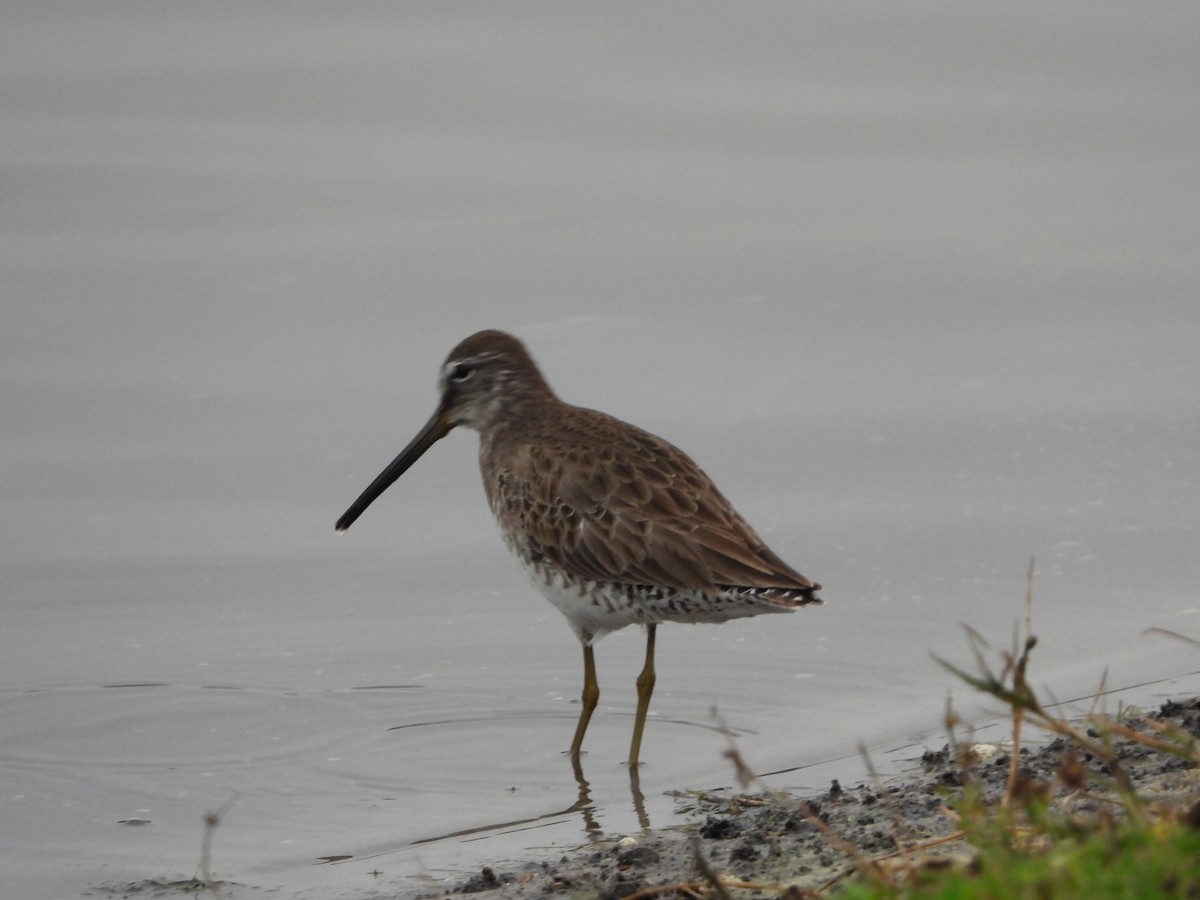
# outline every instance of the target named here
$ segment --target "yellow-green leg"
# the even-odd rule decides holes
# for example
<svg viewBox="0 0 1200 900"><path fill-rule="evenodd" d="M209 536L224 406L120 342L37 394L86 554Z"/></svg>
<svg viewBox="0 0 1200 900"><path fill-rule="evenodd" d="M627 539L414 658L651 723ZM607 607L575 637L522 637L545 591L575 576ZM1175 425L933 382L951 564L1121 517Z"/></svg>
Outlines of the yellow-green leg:
<svg viewBox="0 0 1200 900"><path fill-rule="evenodd" d="M629 759L629 767L637 767L645 721L656 679L653 660L655 644L656 625L650 623L647 627L647 646L644 666L636 681L638 696L638 702Z"/></svg>
<svg viewBox="0 0 1200 900"><path fill-rule="evenodd" d="M584 681L581 699L581 712L574 738L571 745L570 752L572 756L578 756L592 714L598 703L600 692L596 675L593 647L589 644L585 644L583 649L584 657Z"/></svg>

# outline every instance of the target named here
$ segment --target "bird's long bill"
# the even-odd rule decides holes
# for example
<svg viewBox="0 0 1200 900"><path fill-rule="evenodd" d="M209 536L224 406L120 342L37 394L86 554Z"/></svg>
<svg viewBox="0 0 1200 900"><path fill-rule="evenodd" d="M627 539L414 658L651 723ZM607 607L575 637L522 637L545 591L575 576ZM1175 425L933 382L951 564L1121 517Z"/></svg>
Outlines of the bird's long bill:
<svg viewBox="0 0 1200 900"><path fill-rule="evenodd" d="M448 422L444 411L440 406L423 428L344 513L336 524L337 531L341 532L349 528L374 500L378 497L394 482L436 442L447 434L453 426Z"/></svg>

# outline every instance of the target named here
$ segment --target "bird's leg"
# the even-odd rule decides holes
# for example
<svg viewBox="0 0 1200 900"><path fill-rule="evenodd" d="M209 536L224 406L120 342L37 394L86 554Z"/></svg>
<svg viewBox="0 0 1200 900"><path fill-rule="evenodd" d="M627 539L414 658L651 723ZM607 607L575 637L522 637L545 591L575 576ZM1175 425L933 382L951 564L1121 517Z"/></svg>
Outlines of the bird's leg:
<svg viewBox="0 0 1200 900"><path fill-rule="evenodd" d="M600 693L595 667L593 646L589 643L584 645L584 681L581 699L581 712L574 738L571 745L570 752L572 756L577 756L580 752L586 730L593 712L597 705Z"/></svg>
<svg viewBox="0 0 1200 900"><path fill-rule="evenodd" d="M646 655L644 666L637 679L638 702L629 759L630 768L637 767L644 725L656 679L653 660L654 654L656 625L648 623Z"/></svg>

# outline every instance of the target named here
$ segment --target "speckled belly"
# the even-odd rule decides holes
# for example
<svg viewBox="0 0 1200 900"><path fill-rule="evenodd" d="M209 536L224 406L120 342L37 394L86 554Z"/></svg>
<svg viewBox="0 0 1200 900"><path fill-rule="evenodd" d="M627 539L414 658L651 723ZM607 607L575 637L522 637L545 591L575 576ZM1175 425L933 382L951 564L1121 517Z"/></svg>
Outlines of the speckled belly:
<svg viewBox="0 0 1200 900"><path fill-rule="evenodd" d="M520 557L536 589L567 618L569 624L583 643L590 643L612 632L633 624L656 624L670 621L688 623L719 623L730 619L768 613L792 612L791 608L770 601L752 589L727 589L714 596L695 591L652 586L601 583L569 579L557 568L541 563L531 563Z"/></svg>

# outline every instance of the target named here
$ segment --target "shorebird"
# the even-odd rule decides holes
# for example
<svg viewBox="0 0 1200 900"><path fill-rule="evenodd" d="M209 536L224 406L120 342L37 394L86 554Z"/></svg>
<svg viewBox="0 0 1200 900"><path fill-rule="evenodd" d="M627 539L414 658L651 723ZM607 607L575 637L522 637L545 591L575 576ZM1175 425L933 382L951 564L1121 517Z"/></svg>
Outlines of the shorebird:
<svg viewBox="0 0 1200 900"><path fill-rule="evenodd" d="M438 407L423 428L345 512L335 527L346 531L362 512L437 441L460 425L480 434L479 461L486 496L505 541L529 573L536 587L565 617L583 646L584 676L580 715L569 753L577 759L600 692L596 676L593 645L601 637L633 623L647 627L646 661L636 681L638 700L629 758L631 768L637 766L645 720L655 682L654 656L656 627L661 622L712 623L765 613L783 613L820 601L816 585L772 552L689 456L659 437L606 414L568 404L556 396L521 341L504 332L485 329L465 339L452 350L440 369Z"/></svg>

